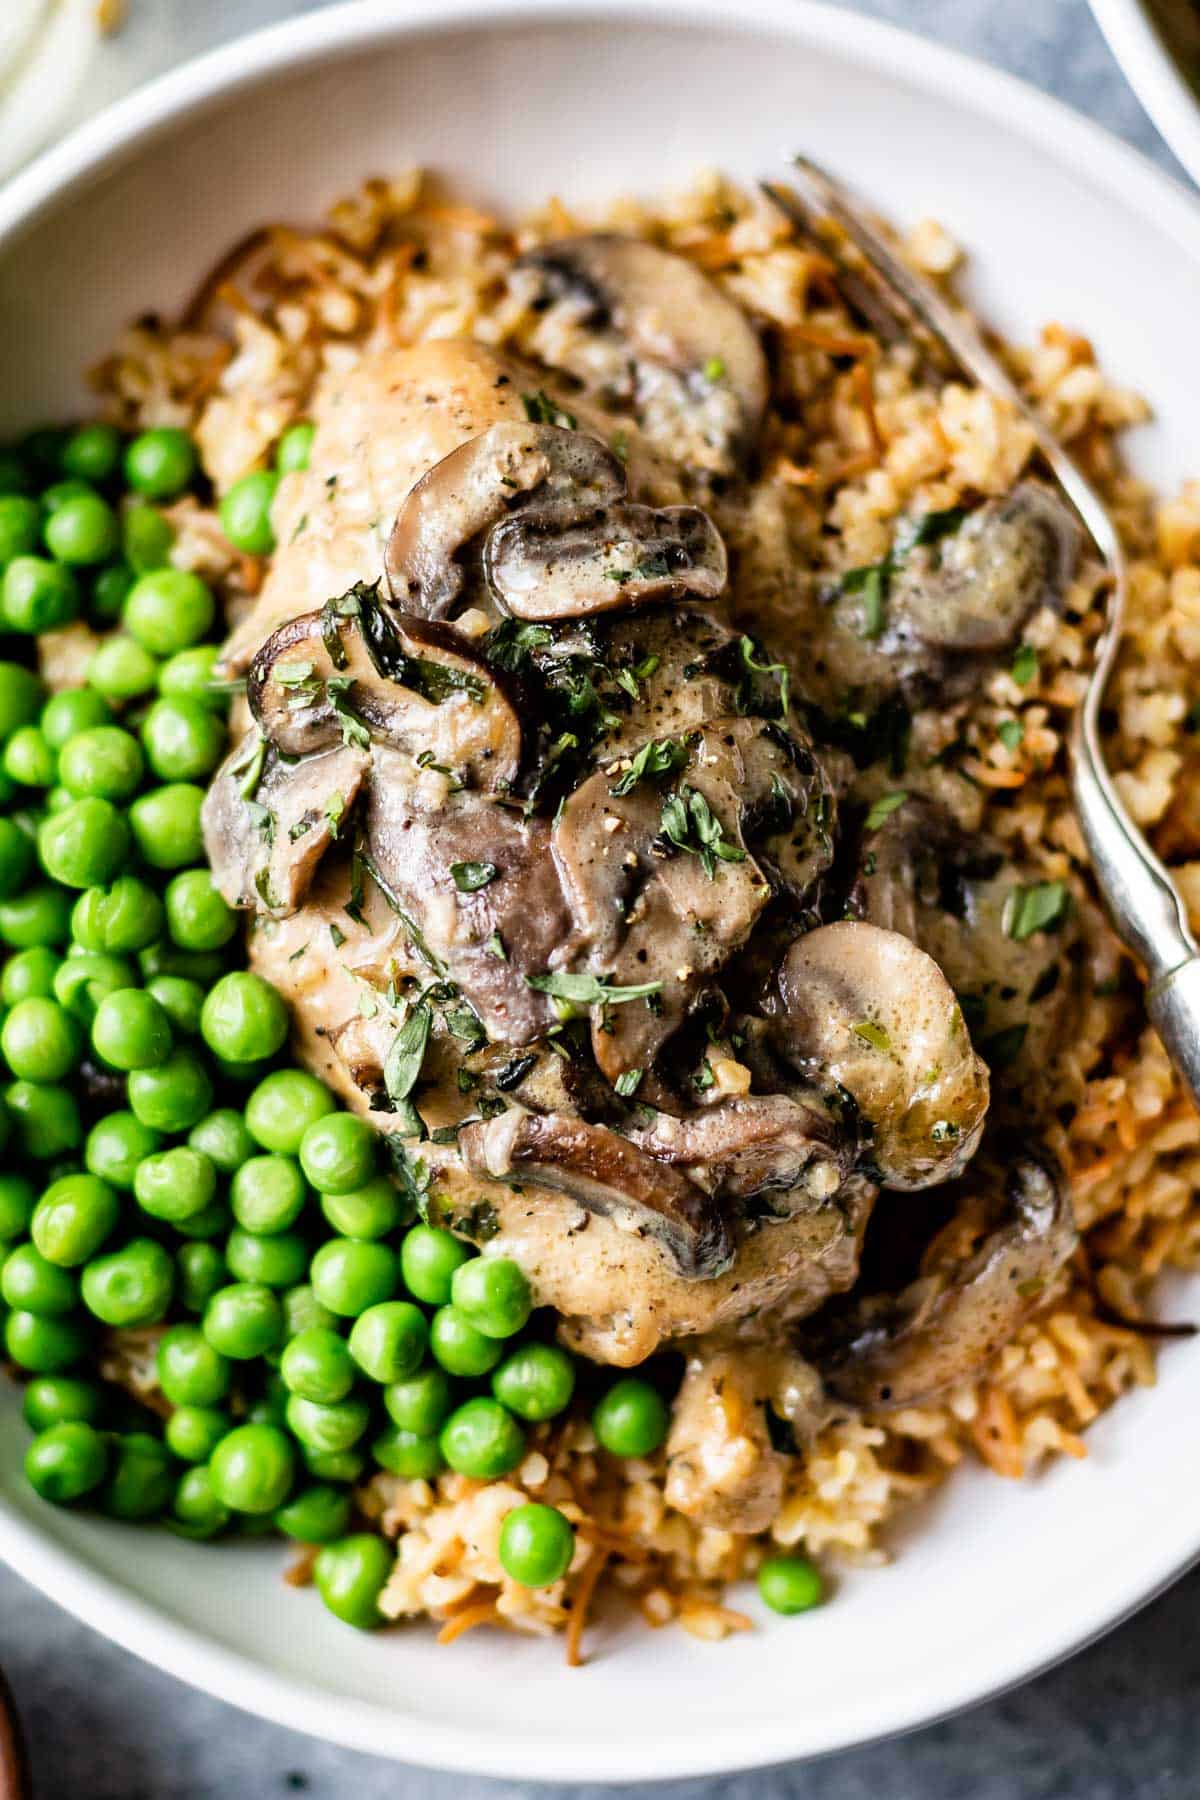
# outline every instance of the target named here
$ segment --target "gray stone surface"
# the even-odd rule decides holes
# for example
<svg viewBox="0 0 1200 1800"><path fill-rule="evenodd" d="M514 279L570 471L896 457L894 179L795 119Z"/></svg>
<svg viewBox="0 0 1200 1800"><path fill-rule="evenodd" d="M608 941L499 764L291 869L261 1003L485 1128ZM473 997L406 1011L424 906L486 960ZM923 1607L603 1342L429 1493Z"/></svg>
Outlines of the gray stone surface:
<svg viewBox="0 0 1200 1800"><path fill-rule="evenodd" d="M1177 1800L1200 1791L1200 1576L1199 1571L1100 1644L1014 1693L915 1736L809 1765L722 1781L675 1784L660 1791L671 1800ZM514 1785L427 1774L324 1746L234 1712L152 1671L61 1614L6 1571L0 1571L0 1657L14 1689L31 1739L39 1800L265 1800L294 1793L329 1800L509 1800L524 1790ZM1082 0L865 0L864 9L983 56L1045 87L1173 167L1172 160L1119 74ZM132 20L88 96L95 105L172 63L255 25L309 9L295 0L131 0ZM583 1800L611 1789L546 1789L547 1800Z"/></svg>

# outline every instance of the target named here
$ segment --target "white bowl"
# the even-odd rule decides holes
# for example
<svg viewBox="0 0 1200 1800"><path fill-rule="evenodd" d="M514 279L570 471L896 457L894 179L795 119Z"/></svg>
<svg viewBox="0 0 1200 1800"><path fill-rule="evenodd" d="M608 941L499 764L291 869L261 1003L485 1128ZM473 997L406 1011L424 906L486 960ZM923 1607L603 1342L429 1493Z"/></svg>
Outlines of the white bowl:
<svg viewBox="0 0 1200 1800"><path fill-rule="evenodd" d="M1200 20L1184 14L1191 0L1090 0L1091 7L1124 74L1167 144L1196 181L1200 183Z"/></svg>
<svg viewBox="0 0 1200 1800"><path fill-rule="evenodd" d="M1089 332L1113 374L1150 394L1163 414L1136 442L1140 469L1168 482L1197 467L1194 403L1200 376L1194 309L1200 274L1200 214L1192 200L1127 149L1015 81L864 18L792 0L748 0L734 19L720 0L583 0L569 8L501 0L475 11L462 0L388 0L315 13L185 67L87 126L0 195L0 432L78 405L77 375L132 312L175 305L221 249L262 219L303 219L366 174L422 159L486 202L519 205L555 190L572 199L681 183L699 166L719 164L743 176L781 172L793 146L815 152L902 221L936 215L976 254L975 290L991 317L1012 333L1058 317ZM1089 1435L1090 1457L1021 1486L965 1470L926 1511L892 1566L847 1577L826 1609L797 1621L778 1620L746 1600L763 1629L711 1647L676 1631L598 1630L584 1671L565 1670L561 1644L474 1634L443 1651L424 1627L359 1637L281 1581L278 1547L200 1546L43 1507L20 1479L24 1434L11 1392L0 1403L0 1554L57 1600L130 1649L196 1685L292 1727L405 1760L520 1778L629 1779L709 1773L833 1750L925 1722L1024 1677L1099 1633L1178 1573L1200 1551L1200 1452L1193 1426L1200 1340L1164 1349L1160 1385L1123 1403ZM1173 1301L1194 1311L1200 1294L1182 1284Z"/></svg>

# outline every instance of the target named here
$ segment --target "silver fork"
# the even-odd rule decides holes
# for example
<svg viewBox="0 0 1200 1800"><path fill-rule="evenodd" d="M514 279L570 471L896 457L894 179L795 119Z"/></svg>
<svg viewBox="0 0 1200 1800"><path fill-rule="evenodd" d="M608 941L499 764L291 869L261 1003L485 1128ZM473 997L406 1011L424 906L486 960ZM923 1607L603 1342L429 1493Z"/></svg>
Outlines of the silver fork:
<svg viewBox="0 0 1200 1800"><path fill-rule="evenodd" d="M972 327L932 287L907 267L871 223L862 204L811 160L798 156L788 188L761 183L774 205L816 239L845 275L847 296L872 322L923 342L955 369L1006 399L1031 427L1043 458L1081 520L1107 569L1107 612L1084 702L1074 716L1070 742L1072 785L1077 812L1098 885L1118 934L1146 969L1148 1012L1169 1054L1196 1099L1200 1103L1200 955L1179 890L1126 811L1105 764L1099 733L1099 711L1123 629L1128 581L1127 561L1114 522L1096 489L1031 406ZM863 261L858 268L846 247L847 240Z"/></svg>

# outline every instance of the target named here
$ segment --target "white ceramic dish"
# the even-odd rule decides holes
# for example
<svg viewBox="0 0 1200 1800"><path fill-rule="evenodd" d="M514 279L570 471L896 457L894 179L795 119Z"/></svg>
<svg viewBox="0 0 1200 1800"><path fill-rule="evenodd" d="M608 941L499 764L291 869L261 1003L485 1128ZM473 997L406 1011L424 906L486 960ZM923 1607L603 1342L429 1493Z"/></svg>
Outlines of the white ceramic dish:
<svg viewBox="0 0 1200 1800"><path fill-rule="evenodd" d="M1200 274L1200 208L1138 157L1048 100L987 69L851 14L788 0L749 0L735 19L718 0L583 0L569 9L505 0L473 12L459 0L375 0L304 17L183 69L89 124L0 195L0 432L79 404L77 375L132 311L173 305L228 242L265 217L304 217L365 174L419 159L434 163L483 201L523 204L554 188L572 199L677 183L706 163L747 175L781 169L791 146L809 148L903 221L934 213L977 253L975 290L994 320L1018 334L1056 316L1088 331L1113 371L1161 404L1161 423L1138 436L1139 467L1167 482L1200 465L1190 402L1200 383L1193 303ZM1090 1435L1091 1458L1022 1487L967 1473L942 1494L891 1567L846 1578L830 1606L800 1621L777 1621L747 1602L764 1628L713 1648L678 1633L594 1631L588 1668L568 1673L560 1645L477 1633L442 1651L424 1628L361 1638L280 1582L277 1548L199 1546L47 1509L24 1488L19 1471L24 1439L13 1394L0 1397L0 1554L62 1604L138 1654L213 1693L292 1727L406 1760L521 1778L629 1780L708 1773L823 1752L917 1725L1021 1679L1105 1629L1174 1576L1200 1551L1200 1452L1193 1427L1200 1341L1165 1349L1160 1385L1123 1405Z"/></svg>
<svg viewBox="0 0 1200 1800"><path fill-rule="evenodd" d="M1119 64L1160 133L1195 180L1200 183L1200 18L1181 17L1192 0L1090 0L1094 13Z"/></svg>

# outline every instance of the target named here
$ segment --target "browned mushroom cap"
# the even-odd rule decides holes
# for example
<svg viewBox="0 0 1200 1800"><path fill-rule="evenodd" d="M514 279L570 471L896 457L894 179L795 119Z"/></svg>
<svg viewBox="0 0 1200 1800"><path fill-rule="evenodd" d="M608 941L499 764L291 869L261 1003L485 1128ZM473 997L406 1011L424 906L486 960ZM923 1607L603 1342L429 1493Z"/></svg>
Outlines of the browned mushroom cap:
<svg viewBox="0 0 1200 1800"><path fill-rule="evenodd" d="M698 508L683 506L659 509L619 502L583 518L546 505L518 513L494 527L485 544L484 573L497 600L509 614L527 621L550 621L580 618L689 594L704 599L720 595L728 575L724 543L708 516Z"/></svg>
<svg viewBox="0 0 1200 1800"><path fill-rule="evenodd" d="M771 881L758 859L757 831L768 803L786 803L787 848L764 832L762 842L777 849L800 888L808 888L833 857L828 815L819 827L811 793L826 790L815 758L796 759L798 746L763 720L718 718L671 748L664 779L648 774L637 780L637 760L607 765L581 784L568 799L553 827L554 853L591 968L619 987L662 982L654 1004L598 1010L593 1019L593 1053L602 1072L613 1082L630 1070L648 1068L711 978L746 940L771 896Z"/></svg>
<svg viewBox="0 0 1200 1800"><path fill-rule="evenodd" d="M1077 1236L1069 1201L1054 1173L1042 1162L1026 1156L1015 1163L990 1195L973 1194L927 1252L921 1276L898 1296L876 1296L859 1302L822 1337L817 1331L808 1348L823 1371L829 1391L845 1402L864 1406L899 1406L919 1402L971 1378L1045 1300L1048 1288L1075 1248Z"/></svg>
<svg viewBox="0 0 1200 1800"><path fill-rule="evenodd" d="M339 745L292 762L283 758L254 731L232 751L214 777L204 801L202 819L207 857L218 889L229 904L283 915L297 910L306 895L322 857L339 836L350 830L350 812L356 802L370 758L354 746Z"/></svg>
<svg viewBox="0 0 1200 1800"><path fill-rule="evenodd" d="M734 666L739 635L713 611L683 605L669 608L656 608L613 617L599 628L606 665L632 678L638 698L631 700L625 687L614 690L605 700L616 710L616 721L604 739L607 760L632 755L649 740L678 739L716 718L735 713L738 681Z"/></svg>
<svg viewBox="0 0 1200 1800"><path fill-rule="evenodd" d="M435 771L423 771L410 756L384 746L376 746L367 792L364 827L372 864L395 904L416 924L433 967L457 984L494 1042L527 1045L557 1020L551 999L529 986L527 976L560 966L577 945L550 848L548 823L492 802L473 791L446 792Z"/></svg>
<svg viewBox="0 0 1200 1800"><path fill-rule="evenodd" d="M912 638L937 651L975 654L995 652L1014 642L1027 618L1042 604L1060 604L1079 557L1080 531L1072 514L1050 489L1032 480L1019 483L1009 494L972 510L954 532L908 548L891 583L888 604L889 636L901 640Z"/></svg>
<svg viewBox="0 0 1200 1800"><path fill-rule="evenodd" d="M459 1144L468 1167L478 1175L554 1188L624 1228L659 1240L679 1274L688 1279L712 1279L726 1271L734 1257L732 1232L715 1201L679 1172L662 1164L609 1128L562 1114L537 1115L514 1106L494 1119L465 1126L459 1133Z"/></svg>
<svg viewBox="0 0 1200 1800"><path fill-rule="evenodd" d="M600 233L564 239L540 245L519 260L513 286L527 293L534 307L561 309L565 331L554 333L554 358L611 406L633 411L646 438L676 462L719 473L730 473L754 445L766 406L769 379L763 350L746 314L705 274L685 258L631 237Z"/></svg>
<svg viewBox="0 0 1200 1800"><path fill-rule="evenodd" d="M432 467L414 486L398 513L385 556L385 570L391 594L403 610L428 618L444 618L452 611L462 592L465 571L458 560L461 551L516 507L533 502L575 514L602 508L625 492L625 475L619 460L596 439L580 432L541 423L503 421L464 443Z"/></svg>
<svg viewBox="0 0 1200 1800"><path fill-rule="evenodd" d="M795 939L780 969L778 997L768 1003L777 1020L776 1045L794 1068L829 1078L848 1092L873 1134L869 1157L886 1187L918 1188L945 1181L961 1171L977 1148L987 1111L989 1088L987 1069L974 1052L958 1001L937 964L906 937L865 923L838 922Z"/></svg>
<svg viewBox="0 0 1200 1800"><path fill-rule="evenodd" d="M828 1115L790 1095L763 1094L729 1099L679 1118L660 1112L649 1127L629 1132L631 1139L657 1158L683 1169L699 1186L723 1196L745 1200L767 1194L779 1196L778 1210L785 1214L809 1204L826 1201L837 1191L850 1169L852 1153L834 1129Z"/></svg>
<svg viewBox="0 0 1200 1800"><path fill-rule="evenodd" d="M261 646L250 669L247 687L249 705L264 735L287 755L304 755L343 740L367 749L375 736L456 770L461 776L489 789L511 787L520 766L522 735L516 707L498 675L466 637L449 627L417 618L387 618L373 589L363 587L283 625Z"/></svg>

